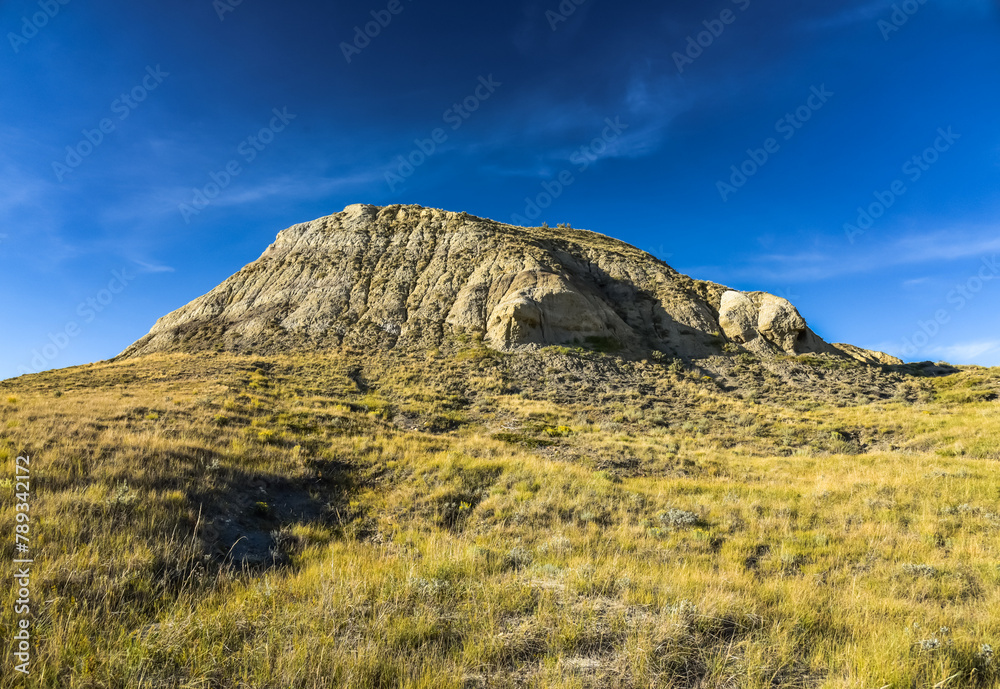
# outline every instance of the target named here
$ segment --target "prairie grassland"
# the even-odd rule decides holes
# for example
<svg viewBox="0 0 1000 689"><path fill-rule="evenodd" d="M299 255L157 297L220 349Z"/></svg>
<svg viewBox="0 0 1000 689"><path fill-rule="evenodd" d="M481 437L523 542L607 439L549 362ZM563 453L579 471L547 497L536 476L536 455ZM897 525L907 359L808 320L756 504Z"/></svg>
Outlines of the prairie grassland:
<svg viewBox="0 0 1000 689"><path fill-rule="evenodd" d="M11 634L4 632L2 687L426 687L1000 687L994 651L1000 643L1000 370L968 369L941 379L905 378L894 393L849 403L811 394L770 402L733 396L700 372L648 362L601 367L603 358L552 351L533 363L539 374L511 376L511 361L476 348L453 354L400 357L352 354L270 357L164 355L57 371L0 383L0 534L14 533L13 457L32 455L33 614L36 648L29 682L11 673ZM12 630L14 593L1 594L0 627Z"/></svg>

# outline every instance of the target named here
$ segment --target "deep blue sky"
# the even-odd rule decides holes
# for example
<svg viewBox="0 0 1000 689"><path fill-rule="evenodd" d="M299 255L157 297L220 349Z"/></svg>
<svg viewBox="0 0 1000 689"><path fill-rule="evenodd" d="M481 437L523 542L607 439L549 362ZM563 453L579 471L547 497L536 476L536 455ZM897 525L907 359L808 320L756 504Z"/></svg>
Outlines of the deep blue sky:
<svg viewBox="0 0 1000 689"><path fill-rule="evenodd" d="M994 259L1000 254L1000 7L995 0L911 0L912 16L894 14L892 0L805 4L797 1L619 2L585 0L562 22L559 0L484 3L399 0L401 11L348 63L342 44L389 1L271 2L244 0L220 19L221 2L150 3L70 0L48 19L37 1L9 0L0 9L0 263L6 291L0 303L0 379L26 368L55 368L111 357L145 333L157 318L203 293L260 255L280 229L357 204L415 203L510 221L566 170L573 180L533 223L569 223L622 239L661 257L682 272L746 290L761 289L789 297L822 337L898 353L925 328L906 358L1000 365L1000 278ZM907 190L866 232L849 241L844 226L898 180ZM724 200L718 185L771 137L769 160ZM240 173L197 215L180 209L234 160ZM401 181L385 177L438 128L435 151ZM676 59L707 26L719 32L692 62ZM283 128L257 147L247 140L272 124ZM467 100L478 107L464 118L452 108ZM902 165L937 144L920 167ZM274 110L295 116L286 125L275 119ZM89 152L83 130L100 143Z"/></svg>

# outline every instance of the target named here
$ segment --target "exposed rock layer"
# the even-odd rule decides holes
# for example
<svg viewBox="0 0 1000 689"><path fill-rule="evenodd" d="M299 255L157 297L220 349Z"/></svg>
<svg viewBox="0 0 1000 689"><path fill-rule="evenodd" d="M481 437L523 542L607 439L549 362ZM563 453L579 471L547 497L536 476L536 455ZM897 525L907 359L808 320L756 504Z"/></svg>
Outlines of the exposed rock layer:
<svg viewBox="0 0 1000 689"><path fill-rule="evenodd" d="M165 351L196 351L210 348L262 353L300 349L312 350L341 346L392 348L439 347L456 340L479 339L499 350L566 344L592 345L639 354L651 351L692 359L718 354L726 339L758 355L820 353L848 356L871 363L891 363L885 355L855 348L830 346L812 332L794 306L782 298L759 292L744 294L681 275L662 262L630 245L596 233L570 229L520 228L457 213L419 207L351 205L341 213L285 229L261 257L205 295L160 319L149 333L123 353L123 357Z"/></svg>

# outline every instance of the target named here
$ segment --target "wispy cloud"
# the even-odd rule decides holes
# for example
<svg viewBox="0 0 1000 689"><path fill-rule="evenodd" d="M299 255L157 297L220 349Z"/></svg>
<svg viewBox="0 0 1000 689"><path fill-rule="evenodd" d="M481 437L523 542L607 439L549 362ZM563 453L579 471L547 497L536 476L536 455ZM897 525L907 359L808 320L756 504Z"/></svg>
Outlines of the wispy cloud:
<svg viewBox="0 0 1000 689"><path fill-rule="evenodd" d="M626 83L600 95L585 96L578 93L563 95L539 91L531 91L520 94L490 135L460 149L463 154L484 157L490 153L508 149L514 141L520 147L531 147L534 152L532 164L521 162L491 170L508 176L546 177L565 165L576 152L602 136L609 120L622 123L624 130L598 152L592 151L592 163L604 159L636 159L655 154L664 142L676 117L690 108L699 96L697 89L677 89L676 78L650 74L647 66L637 71Z"/></svg>
<svg viewBox="0 0 1000 689"><path fill-rule="evenodd" d="M1000 365L1000 340L977 340L930 346L918 350L915 355L913 350L906 349L900 341L888 341L869 345L872 350L884 352L908 360L925 360L944 361L957 365L983 365L987 366Z"/></svg>
<svg viewBox="0 0 1000 689"><path fill-rule="evenodd" d="M815 32L831 31L848 27L863 23L874 23L887 11L891 11L894 0L875 0L866 4L837 10L824 16L810 18L801 22L800 26L803 30Z"/></svg>
<svg viewBox="0 0 1000 689"><path fill-rule="evenodd" d="M0 237L6 253L13 251L26 239L30 240L32 251L27 255L30 261L41 261L41 265L51 265L68 258L79 255L79 246L65 240L62 232L63 220L62 210L55 197L62 190L52 181L26 170L0 154L0 188L3 192L0 196L0 226L5 230Z"/></svg>
<svg viewBox="0 0 1000 689"><path fill-rule="evenodd" d="M929 347L923 350L923 354L939 360L944 360L951 363L966 364L972 364L995 361L1000 354L1000 340L987 340L985 341L976 341Z"/></svg>
<svg viewBox="0 0 1000 689"><path fill-rule="evenodd" d="M0 169L0 183L3 187L3 193L0 197L0 217L18 208L41 203L52 189L52 184L26 173L22 170L9 165Z"/></svg>
<svg viewBox="0 0 1000 689"><path fill-rule="evenodd" d="M330 194L362 189L375 183L384 181L382 169L349 173L339 176L284 175L264 180L255 184L245 184L238 180L211 202L209 208L217 208L248 206L266 201L320 198ZM179 205L185 203L190 204L193 193L192 186L169 185L153 187L108 206L101 211L101 222L112 224L122 224L136 222L147 222L156 216L178 214Z"/></svg>
<svg viewBox="0 0 1000 689"><path fill-rule="evenodd" d="M937 260L953 260L992 253L1000 251L1000 240L995 229L969 231L968 229L956 228L952 230L907 237L896 242L893 247L902 252L897 262L902 263L918 263Z"/></svg>
<svg viewBox="0 0 1000 689"><path fill-rule="evenodd" d="M1000 239L993 228L956 228L948 231L937 231L910 236L879 244L874 244L866 250L847 248L842 236L814 236L811 248L791 253L768 253L751 256L742 264L723 270L733 277L793 282L814 282L851 274L880 273L889 267L938 263L990 256L1000 252ZM911 287L929 279L924 277L906 283ZM717 275L723 268L709 267Z"/></svg>
<svg viewBox="0 0 1000 689"><path fill-rule="evenodd" d="M212 204L220 206L242 206L275 199L297 199L318 198L330 194L363 188L374 183L384 181L384 170L373 170L334 177L318 177L284 176L266 181L253 186L237 189L219 196Z"/></svg>
<svg viewBox="0 0 1000 689"><path fill-rule="evenodd" d="M133 262L140 266L144 272L151 273L170 273L175 272L175 268L167 266L151 264L140 260L133 259Z"/></svg>

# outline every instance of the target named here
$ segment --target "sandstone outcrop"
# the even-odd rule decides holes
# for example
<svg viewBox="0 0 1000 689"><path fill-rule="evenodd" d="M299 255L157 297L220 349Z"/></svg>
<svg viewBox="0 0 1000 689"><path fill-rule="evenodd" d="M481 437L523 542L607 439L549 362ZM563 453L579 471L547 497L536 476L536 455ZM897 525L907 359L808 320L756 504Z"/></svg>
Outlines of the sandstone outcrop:
<svg viewBox="0 0 1000 689"><path fill-rule="evenodd" d="M834 348L814 334L790 302L762 292L744 294L684 276L655 258L627 244L596 233L572 229L521 228L458 213L420 207L352 205L340 213L283 230L261 257L203 296L160 319L148 334L126 350L122 357L165 351L221 350L260 353L340 347L431 348L478 339L497 350L512 351L528 347L594 344L642 356L653 350L673 357L698 358L720 354L726 340L757 355L824 353L879 362L879 354Z"/></svg>
<svg viewBox="0 0 1000 689"><path fill-rule="evenodd" d="M882 352L863 349L849 344L838 343L831 345L836 349L861 362L873 365L900 366L904 363L901 359Z"/></svg>

